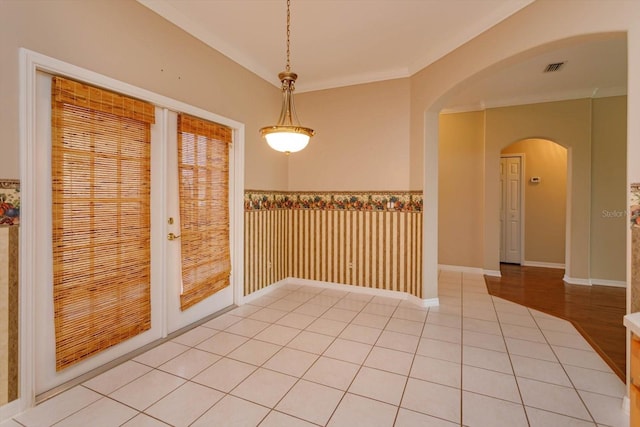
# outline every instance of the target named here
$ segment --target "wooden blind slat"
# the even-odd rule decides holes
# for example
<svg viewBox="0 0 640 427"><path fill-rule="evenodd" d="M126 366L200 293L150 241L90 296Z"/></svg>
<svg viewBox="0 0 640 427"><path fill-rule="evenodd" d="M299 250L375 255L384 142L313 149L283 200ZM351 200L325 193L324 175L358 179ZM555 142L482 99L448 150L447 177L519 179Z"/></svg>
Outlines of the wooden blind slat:
<svg viewBox="0 0 640 427"><path fill-rule="evenodd" d="M61 370L149 329L151 325L150 303L150 123L154 122L152 105L80 83L54 76L52 88L52 141L53 287L56 342L56 369Z"/></svg>
<svg viewBox="0 0 640 427"><path fill-rule="evenodd" d="M155 123L155 106L147 102L132 98L72 80L57 76L53 78L53 91L54 101L86 108L94 111L98 111L115 115L120 117L134 119L137 121L151 124Z"/></svg>
<svg viewBox="0 0 640 427"><path fill-rule="evenodd" d="M231 268L230 260L229 223L229 145L232 140L232 130L227 127L180 113L178 120L178 156L181 236L182 276L181 310L185 310L229 285L229 279Z"/></svg>

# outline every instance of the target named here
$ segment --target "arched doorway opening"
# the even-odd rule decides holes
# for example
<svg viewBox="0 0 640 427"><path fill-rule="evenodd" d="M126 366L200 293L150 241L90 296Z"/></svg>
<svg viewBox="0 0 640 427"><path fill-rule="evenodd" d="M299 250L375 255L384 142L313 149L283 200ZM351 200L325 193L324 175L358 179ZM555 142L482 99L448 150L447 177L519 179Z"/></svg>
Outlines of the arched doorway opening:
<svg viewBox="0 0 640 427"><path fill-rule="evenodd" d="M424 111L425 225L431 236L437 236L436 243L425 241L425 253L435 254L438 267L443 270L471 271L500 277L500 158L502 150L511 144L534 136L553 141L566 148L566 206L564 264L566 273L557 278L560 285L608 285L608 287L576 288L580 294L591 293L599 301L603 300L598 290L627 285L623 274L628 270L626 251L626 231L622 211L626 198L627 157L631 158L627 122L627 100L624 93L593 93L578 97L559 99L552 98L506 99L504 103L490 104L479 99L478 105L455 108L455 96L490 86L484 81L488 74L495 76L510 69L520 56L526 61L529 53L525 52L511 58L503 64L495 64L452 87ZM605 338L611 341L618 375L624 379L625 363L624 329L617 319L614 331L608 331ZM609 35L601 34L561 41L543 47L551 52L563 44L580 45L605 40ZM609 322L602 310L595 310L591 317L598 326ZM615 306L624 312L623 289L617 292ZM523 260L547 263L546 267L554 266L552 261L532 259L525 249ZM426 196L436 194L437 205L427 210L433 200ZM436 270L425 261L425 272ZM556 297L547 295L553 304ZM537 270L553 270L525 267Z"/></svg>
<svg viewBox="0 0 640 427"><path fill-rule="evenodd" d="M531 138L514 142L500 151L500 187L501 191L500 222L500 262L532 266L559 268L565 268L566 215L567 197L567 149L549 139Z"/></svg>

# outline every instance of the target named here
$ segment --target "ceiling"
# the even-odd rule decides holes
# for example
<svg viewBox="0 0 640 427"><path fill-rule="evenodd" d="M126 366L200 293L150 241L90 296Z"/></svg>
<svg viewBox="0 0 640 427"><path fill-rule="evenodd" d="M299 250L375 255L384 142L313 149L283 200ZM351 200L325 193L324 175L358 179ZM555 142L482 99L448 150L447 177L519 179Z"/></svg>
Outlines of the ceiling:
<svg viewBox="0 0 640 427"><path fill-rule="evenodd" d="M297 92L311 91L410 76L534 1L530 0L291 0L291 69L300 75L296 85ZM608 37L590 38L541 49L500 66L466 84L450 97L445 110L457 111L553 100L626 94L626 38L622 35ZM137 0L142 4L269 82L279 87L278 73L285 68L286 36L286 0ZM547 64L562 61L566 63L557 73L542 73Z"/></svg>

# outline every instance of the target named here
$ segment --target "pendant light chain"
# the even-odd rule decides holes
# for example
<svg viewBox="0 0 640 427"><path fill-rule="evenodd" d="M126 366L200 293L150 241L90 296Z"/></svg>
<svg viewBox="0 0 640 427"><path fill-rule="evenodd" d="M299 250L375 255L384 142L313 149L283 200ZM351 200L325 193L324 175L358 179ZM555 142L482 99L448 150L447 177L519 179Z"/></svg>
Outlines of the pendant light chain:
<svg viewBox="0 0 640 427"><path fill-rule="evenodd" d="M286 56L286 71L290 73L290 18L290 0L287 0L287 33L286 31L287 42L286 47L287 45Z"/></svg>

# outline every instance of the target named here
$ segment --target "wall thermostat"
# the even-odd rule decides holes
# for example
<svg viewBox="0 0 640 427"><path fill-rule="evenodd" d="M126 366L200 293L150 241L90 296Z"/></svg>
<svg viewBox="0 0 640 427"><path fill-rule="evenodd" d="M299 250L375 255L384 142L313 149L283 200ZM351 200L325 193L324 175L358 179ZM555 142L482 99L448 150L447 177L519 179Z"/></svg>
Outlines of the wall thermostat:
<svg viewBox="0 0 640 427"><path fill-rule="evenodd" d="M530 180L531 183L539 183L541 182L541 178L539 177L531 177Z"/></svg>

